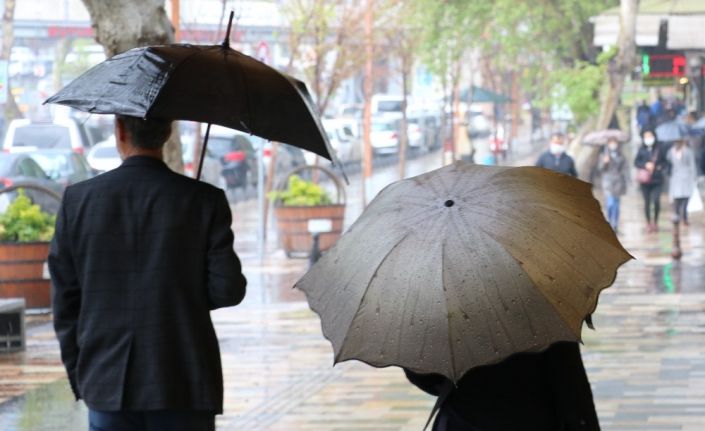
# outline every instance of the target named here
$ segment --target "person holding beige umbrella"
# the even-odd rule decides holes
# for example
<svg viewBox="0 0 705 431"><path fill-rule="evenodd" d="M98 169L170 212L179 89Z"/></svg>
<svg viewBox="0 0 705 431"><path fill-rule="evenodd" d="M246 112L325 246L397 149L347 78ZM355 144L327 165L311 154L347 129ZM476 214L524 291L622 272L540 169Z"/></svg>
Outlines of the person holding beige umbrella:
<svg viewBox="0 0 705 431"><path fill-rule="evenodd" d="M534 167L490 167L458 162L440 169L391 184L380 193L334 247L327 252L295 286L305 292L310 306L321 317L323 334L334 346L335 362L356 359L377 367L398 366L417 374L442 376L438 394L451 392L454 384L460 387L475 371L522 353L527 354L559 349L559 356L579 356L576 342L580 342L582 325L595 310L599 293L614 282L617 268L631 258L605 220L589 184L565 175ZM579 419L576 423L596 421L593 407L592 416ZM448 408L443 394L435 408ZM573 391L570 380L566 379L567 390ZM583 366L576 360L573 372ZM560 342L568 342L569 348L561 347Z"/></svg>

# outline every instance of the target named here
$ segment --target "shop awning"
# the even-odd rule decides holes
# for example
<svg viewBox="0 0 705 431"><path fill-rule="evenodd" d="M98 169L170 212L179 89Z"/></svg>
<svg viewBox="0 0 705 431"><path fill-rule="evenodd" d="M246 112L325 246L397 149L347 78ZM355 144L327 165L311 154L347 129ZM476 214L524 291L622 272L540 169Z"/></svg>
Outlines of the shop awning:
<svg viewBox="0 0 705 431"><path fill-rule="evenodd" d="M705 48L705 39L698 37L705 25L705 0L642 0L639 4L636 26L636 44L643 47L654 46L658 45L660 23L664 21L668 21L668 40L667 47L671 49L700 49ZM595 26L594 37L594 46L616 45L620 29L620 7L615 7L605 11L591 19Z"/></svg>

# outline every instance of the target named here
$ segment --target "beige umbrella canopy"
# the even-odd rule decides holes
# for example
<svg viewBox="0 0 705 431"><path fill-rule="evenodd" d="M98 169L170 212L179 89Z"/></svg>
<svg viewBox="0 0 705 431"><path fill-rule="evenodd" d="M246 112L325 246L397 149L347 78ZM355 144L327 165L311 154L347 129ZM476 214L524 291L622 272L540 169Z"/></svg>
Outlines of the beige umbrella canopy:
<svg viewBox="0 0 705 431"><path fill-rule="evenodd" d="M548 170L531 167L514 168L479 166L460 162L425 174L391 184L379 194L334 248L328 251L295 286L306 293L311 308L321 316L323 332L333 345L336 363L354 358L378 367L397 365L417 372L442 374L456 382L471 368L500 361L516 352L539 351L560 340L580 341L583 320L594 311L600 291L612 284L619 266L630 258L605 220L588 184Z"/></svg>

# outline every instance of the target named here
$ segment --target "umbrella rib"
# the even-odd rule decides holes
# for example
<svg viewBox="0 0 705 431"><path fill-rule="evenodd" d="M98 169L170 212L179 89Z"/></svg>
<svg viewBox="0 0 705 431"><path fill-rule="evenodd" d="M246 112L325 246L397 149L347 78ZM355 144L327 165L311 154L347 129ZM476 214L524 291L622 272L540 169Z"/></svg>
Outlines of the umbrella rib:
<svg viewBox="0 0 705 431"><path fill-rule="evenodd" d="M397 241L384 256L379 263L376 268L369 280L366 284L365 289L361 296L358 304L356 308L356 311L349 323L343 339L340 345L341 346L341 350L337 351L335 357L335 361L337 364L341 351L342 353L342 347L344 346L349 334L351 326L355 319L359 311L363 301L373 281L376 277L381 266L388 258L406 239L410 235L410 231Z"/></svg>
<svg viewBox="0 0 705 431"><path fill-rule="evenodd" d="M456 375L456 364L454 346L451 333L450 308L448 301L448 294L442 293L445 300L446 310L447 333L450 356L450 362L451 380L455 383L457 382ZM445 293L445 271L446 249L446 243L444 240L441 246L441 275L442 289Z"/></svg>

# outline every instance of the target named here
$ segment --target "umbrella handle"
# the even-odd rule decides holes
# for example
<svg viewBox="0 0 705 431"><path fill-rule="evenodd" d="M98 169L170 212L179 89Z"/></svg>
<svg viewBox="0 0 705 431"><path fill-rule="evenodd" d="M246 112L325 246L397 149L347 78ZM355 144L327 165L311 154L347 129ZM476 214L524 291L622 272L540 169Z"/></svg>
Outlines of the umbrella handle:
<svg viewBox="0 0 705 431"><path fill-rule="evenodd" d="M208 123L201 151L197 173L196 180L200 180L201 176L204 159L206 152L209 135L210 130L211 126L211 123Z"/></svg>

